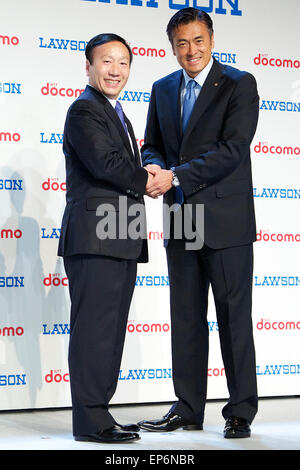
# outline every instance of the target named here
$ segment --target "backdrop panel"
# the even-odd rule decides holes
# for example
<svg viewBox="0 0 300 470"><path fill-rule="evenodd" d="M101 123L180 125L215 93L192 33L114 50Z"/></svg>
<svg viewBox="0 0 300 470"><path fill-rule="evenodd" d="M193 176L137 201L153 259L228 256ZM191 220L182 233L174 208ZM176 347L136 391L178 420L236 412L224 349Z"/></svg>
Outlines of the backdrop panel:
<svg viewBox="0 0 300 470"><path fill-rule="evenodd" d="M61 218L65 203L65 165L62 151L63 129L67 108L86 86L84 47L87 41L99 32L114 32L126 38L133 48L134 59L130 78L120 99L135 128L138 144L142 145L152 82L178 68L165 32L168 20L177 10L186 6L197 6L211 13L215 28L215 57L221 62L252 72L257 79L260 96L260 121L252 146L252 155L258 240L255 246L255 256L253 321L257 355L257 375L260 396L300 395L299 247L300 159L299 129L300 119L299 39L298 24L300 5L297 0L286 2L284 10L280 0L123 0L27 0L14 2L1 1L0 40L1 69L0 74L0 201L0 406L1 410L70 406L67 352L69 337L69 301L67 280L62 261L57 255ZM139 267L134 297L128 323L127 336L117 392L113 400L115 404L166 401L174 400L170 346L169 285L165 254L162 244L162 201L146 199L150 262ZM210 354L208 376L208 398L226 398L228 393L220 350L214 303L211 295L209 308Z"/></svg>

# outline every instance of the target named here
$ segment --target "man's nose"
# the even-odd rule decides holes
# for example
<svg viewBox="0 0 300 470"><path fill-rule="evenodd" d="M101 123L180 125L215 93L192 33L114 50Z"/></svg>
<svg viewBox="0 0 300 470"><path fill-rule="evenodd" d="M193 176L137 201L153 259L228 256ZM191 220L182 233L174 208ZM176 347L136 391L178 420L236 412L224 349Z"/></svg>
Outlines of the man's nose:
<svg viewBox="0 0 300 470"><path fill-rule="evenodd" d="M120 74L120 70L118 64L112 64L109 70L109 74L113 76L118 76Z"/></svg>
<svg viewBox="0 0 300 470"><path fill-rule="evenodd" d="M189 43L188 52L189 55L193 55L197 52L198 48L197 50L197 45L193 43Z"/></svg>

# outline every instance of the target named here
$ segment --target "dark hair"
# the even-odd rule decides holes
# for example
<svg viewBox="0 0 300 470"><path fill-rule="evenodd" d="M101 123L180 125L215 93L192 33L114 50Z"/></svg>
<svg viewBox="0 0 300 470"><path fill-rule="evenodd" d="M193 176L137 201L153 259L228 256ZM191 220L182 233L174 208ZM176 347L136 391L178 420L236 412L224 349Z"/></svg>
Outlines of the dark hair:
<svg viewBox="0 0 300 470"><path fill-rule="evenodd" d="M116 41L120 42L126 46L129 52L130 60L130 65L133 57L131 49L128 43L121 37L113 33L104 33L96 36L89 40L89 41L86 46L85 53L86 58L87 58L91 65L93 60L92 53L93 48L97 46L102 45L109 42Z"/></svg>
<svg viewBox="0 0 300 470"><path fill-rule="evenodd" d="M178 11L170 20L167 26L167 30L166 31L168 35L169 40L172 45L173 37L173 32L176 28L182 24L187 24L191 22L198 21L202 22L206 25L209 32L211 38L213 34L213 22L210 16L204 11L196 8L188 7L189 8L184 8Z"/></svg>

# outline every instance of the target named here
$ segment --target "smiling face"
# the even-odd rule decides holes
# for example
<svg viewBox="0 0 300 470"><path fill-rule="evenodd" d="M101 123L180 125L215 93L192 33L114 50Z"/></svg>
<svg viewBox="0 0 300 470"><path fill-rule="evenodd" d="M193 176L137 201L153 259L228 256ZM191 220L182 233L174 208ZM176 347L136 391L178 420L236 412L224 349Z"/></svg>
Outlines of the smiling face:
<svg viewBox="0 0 300 470"><path fill-rule="evenodd" d="M214 37L210 35L207 27L205 23L204 23L197 20L186 24L183 24L174 29L172 39L173 52L176 57L178 62L191 78L195 78L205 67L209 63L214 45Z"/></svg>
<svg viewBox="0 0 300 470"><path fill-rule="evenodd" d="M129 76L130 68L130 56L127 47L119 41L113 41L95 47L92 52L92 65L87 59L86 64L86 72L89 79L89 84L97 89L110 99L117 99L121 91L126 84Z"/></svg>

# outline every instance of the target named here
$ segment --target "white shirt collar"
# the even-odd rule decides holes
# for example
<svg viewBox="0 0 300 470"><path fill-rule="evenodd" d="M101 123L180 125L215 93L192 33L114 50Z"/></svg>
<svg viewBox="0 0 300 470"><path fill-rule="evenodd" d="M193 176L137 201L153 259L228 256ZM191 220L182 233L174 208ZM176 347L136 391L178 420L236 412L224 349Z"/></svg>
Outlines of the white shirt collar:
<svg viewBox="0 0 300 470"><path fill-rule="evenodd" d="M201 87L203 86L206 79L210 71L213 64L213 59L212 56L209 62L206 66L194 79L200 86ZM185 87L190 79L191 81L191 78L183 68L184 83L185 85Z"/></svg>
<svg viewBox="0 0 300 470"><path fill-rule="evenodd" d="M109 98L101 92L110 103L113 107L114 109L116 104L117 99L111 99ZM98 91L93 85L89 84L88 85Z"/></svg>

